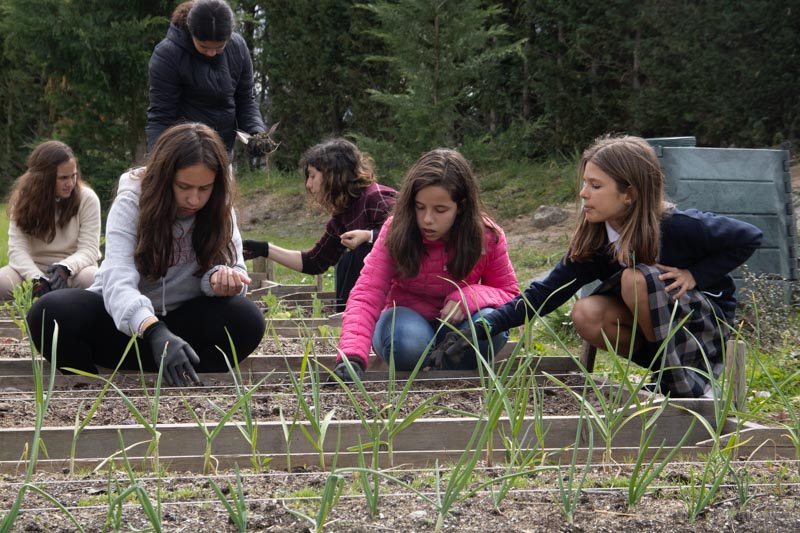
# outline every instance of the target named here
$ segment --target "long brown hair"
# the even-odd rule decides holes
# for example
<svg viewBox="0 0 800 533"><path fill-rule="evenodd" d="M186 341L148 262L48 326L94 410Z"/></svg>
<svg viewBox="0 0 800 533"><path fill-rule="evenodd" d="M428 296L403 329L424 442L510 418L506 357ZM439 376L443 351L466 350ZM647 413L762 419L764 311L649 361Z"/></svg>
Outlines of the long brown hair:
<svg viewBox="0 0 800 533"><path fill-rule="evenodd" d="M172 263L174 242L173 231L178 215L178 210L173 190L173 184L176 173L180 170L198 164L206 166L215 173L215 179L209 200L195 215L192 242L199 266L194 275L200 276L216 264L234 265L236 258L236 252L232 243L233 231L232 206L234 199L235 189L229 170L227 151L218 134L209 127L199 123L188 123L171 127L160 136L148 158L142 177L139 205L139 220L134 258L137 269L143 276L154 279L164 276Z"/></svg>
<svg viewBox="0 0 800 533"><path fill-rule="evenodd" d="M305 181L308 179L308 166L314 167L322 173L323 178L320 193L313 198L327 211L332 214L338 214L343 212L359 197L364 189L376 182L373 160L366 154L361 152L356 145L346 139L337 138L327 140L311 147L301 156L300 169Z"/></svg>
<svg viewBox="0 0 800 533"><path fill-rule="evenodd" d="M47 141L38 145L28 157L26 172L17 179L9 197L7 214L24 233L49 243L55 238L57 227L63 228L78 212L81 200L81 188L87 185L81 179L77 161L71 148L61 141ZM58 166L75 159L78 176L77 182L70 197L57 200L55 192Z"/></svg>
<svg viewBox="0 0 800 533"><path fill-rule="evenodd" d="M189 0L178 5L173 12L171 18L171 23L181 29L188 31L188 18L189 12L194 4L194 0Z"/></svg>
<svg viewBox="0 0 800 533"><path fill-rule="evenodd" d="M449 250L456 250L450 256L447 267L454 280L464 279L479 260L484 247L485 227L489 226L497 237L497 230L483 208L479 194L477 181L467 160L458 152L448 149L437 149L423 155L408 171L399 192L386 244L390 255L394 261L396 270L401 276L412 277L418 274L422 257L425 252L422 235L416 220L416 193L427 186L439 186L448 191L458 210L446 244Z"/></svg>
<svg viewBox="0 0 800 533"><path fill-rule="evenodd" d="M606 135L599 138L583 152L578 171L578 183L581 187L587 163L591 162L613 179L619 192L629 192L632 201L625 214L619 238L611 252L619 262L630 265L635 263L650 264L656 263L660 248L660 221L666 209L674 206L665 200L663 189L664 176L654 150L645 140L639 137ZM603 247L607 238L605 223L589 223L581 211L576 230L571 240L567 255L573 261L586 260Z"/></svg>

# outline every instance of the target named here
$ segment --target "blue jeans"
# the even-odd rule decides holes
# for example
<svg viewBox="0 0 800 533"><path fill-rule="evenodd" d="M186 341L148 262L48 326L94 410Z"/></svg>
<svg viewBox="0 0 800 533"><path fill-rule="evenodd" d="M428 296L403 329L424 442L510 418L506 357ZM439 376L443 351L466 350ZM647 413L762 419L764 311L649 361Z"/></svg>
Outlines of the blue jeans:
<svg viewBox="0 0 800 533"><path fill-rule="evenodd" d="M397 307L385 310L378 319L372 339L373 348L378 356L388 363L390 355L393 353L395 368L399 370L412 370L423 355L427 355L426 348L431 344L431 349L444 339L445 335L453 329L437 320L428 321L415 311L406 307ZM479 341L478 346L483 357L488 359L502 349L508 340L509 331L497 332L490 340ZM476 369L478 364L474 349L469 348L458 369ZM493 308L483 308L469 318L473 321L480 316L485 316L493 312ZM466 320L455 326L468 332L469 327Z"/></svg>

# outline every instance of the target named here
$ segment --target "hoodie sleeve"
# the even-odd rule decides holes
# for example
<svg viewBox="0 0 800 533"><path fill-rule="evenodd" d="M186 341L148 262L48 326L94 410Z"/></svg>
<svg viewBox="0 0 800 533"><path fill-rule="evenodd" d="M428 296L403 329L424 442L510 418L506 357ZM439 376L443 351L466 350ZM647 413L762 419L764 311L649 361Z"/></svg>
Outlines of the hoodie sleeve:
<svg viewBox="0 0 800 533"><path fill-rule="evenodd" d="M232 210L231 215L233 219L233 229L232 242L235 248L236 262L233 268L243 274L247 274L246 266L243 256L242 239L238 227L235 210ZM216 296L210 285L210 279L211 275L221 268L222 265L216 265L204 274L201 280L201 290L207 296L212 297ZM244 284L240 295L245 297L249 286Z"/></svg>
<svg viewBox="0 0 800 533"><path fill-rule="evenodd" d="M96 275L95 285L100 282L106 310L111 316L118 330L128 335L138 331L139 326L146 318L155 316L152 302L139 291L140 276L135 266L133 255L135 247L139 214L138 195L132 191L126 190L118 194L109 211L106 226L106 257Z"/></svg>

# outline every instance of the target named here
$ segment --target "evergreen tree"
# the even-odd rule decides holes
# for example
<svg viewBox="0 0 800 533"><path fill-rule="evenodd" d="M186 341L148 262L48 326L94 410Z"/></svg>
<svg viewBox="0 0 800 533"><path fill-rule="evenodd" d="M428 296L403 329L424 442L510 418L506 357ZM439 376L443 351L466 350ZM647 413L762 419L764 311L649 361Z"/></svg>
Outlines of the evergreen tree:
<svg viewBox="0 0 800 533"><path fill-rule="evenodd" d="M383 153L403 155L407 161L415 159L420 153L439 146L455 147L471 136L482 135L486 130L486 89L494 87L488 82L497 72L493 69L505 58L520 51L521 43L506 44L507 30L506 25L494 23L501 12L500 7L476 0L451 1L447 0L408 0L401 2L379 1L364 7L377 16L378 26L370 32L383 41L388 53L371 55L370 60L384 63L391 68L391 90L370 90L374 99L387 107L392 118L382 132Z"/></svg>
<svg viewBox="0 0 800 533"><path fill-rule="evenodd" d="M84 175L107 201L120 172L131 165L141 153L148 96L147 67L154 45L163 37L171 7L168 2L160 0L131 1L127 0L4 0L3 32L5 36L5 57L18 68L18 79L35 80L27 86L36 92L27 95L29 108L17 108L18 117L33 113L44 113L33 130L10 142L24 146L43 138L58 137L68 143L80 158Z"/></svg>
<svg viewBox="0 0 800 533"><path fill-rule="evenodd" d="M370 132L376 119L375 106L368 98L366 90L383 82L382 69L364 63L362 59L367 50L374 49L376 42L363 36L365 13L355 8L355 3L348 0L278 0L261 4L258 13L264 29L263 37L256 37L255 47L260 52L255 66L267 79L266 106L269 122L280 122L277 137L282 143L277 155L279 165L293 167L305 149L327 137L343 135L353 130Z"/></svg>

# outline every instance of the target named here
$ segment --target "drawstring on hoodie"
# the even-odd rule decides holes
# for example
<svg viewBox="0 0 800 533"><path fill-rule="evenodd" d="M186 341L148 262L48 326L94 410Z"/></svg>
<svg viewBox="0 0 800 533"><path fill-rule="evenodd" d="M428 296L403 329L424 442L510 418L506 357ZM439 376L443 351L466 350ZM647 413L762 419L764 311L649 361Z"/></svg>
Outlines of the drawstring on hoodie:
<svg viewBox="0 0 800 533"><path fill-rule="evenodd" d="M167 312L165 304L166 295L165 286L165 277L161 277L162 283L162 316L166 316Z"/></svg>

